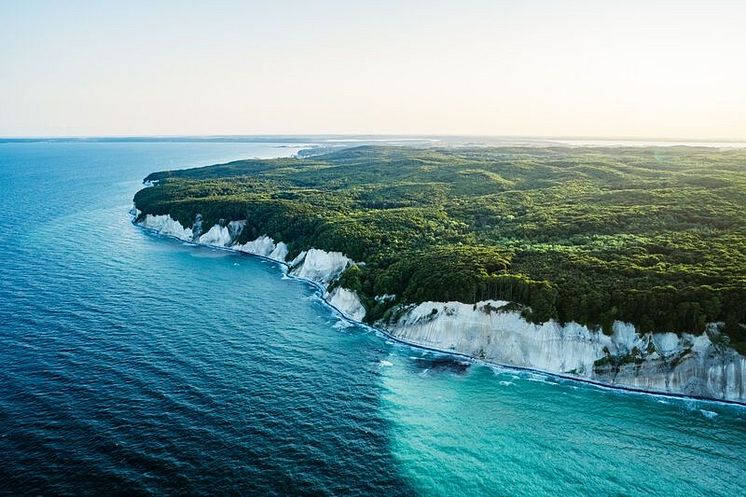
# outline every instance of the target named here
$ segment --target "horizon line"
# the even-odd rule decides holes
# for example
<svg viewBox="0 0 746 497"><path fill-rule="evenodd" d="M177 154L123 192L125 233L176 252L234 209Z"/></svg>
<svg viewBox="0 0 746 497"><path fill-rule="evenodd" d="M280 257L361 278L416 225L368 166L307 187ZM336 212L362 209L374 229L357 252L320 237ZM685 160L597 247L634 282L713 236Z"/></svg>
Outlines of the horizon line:
<svg viewBox="0 0 746 497"><path fill-rule="evenodd" d="M0 141L4 142L21 141L39 141L52 140L56 141L75 140L129 140L146 139L150 140L165 139L208 139L287 138L333 138L337 137L360 138L392 138L396 139L407 138L415 139L450 138L515 139L538 140L595 140L618 141L682 142L725 143L746 143L746 138L711 138L675 137L612 136L572 135L528 135L472 134L376 133L311 133L307 134L297 133L263 133L259 134L136 134L132 135L124 134L78 135L14 135L0 136Z"/></svg>

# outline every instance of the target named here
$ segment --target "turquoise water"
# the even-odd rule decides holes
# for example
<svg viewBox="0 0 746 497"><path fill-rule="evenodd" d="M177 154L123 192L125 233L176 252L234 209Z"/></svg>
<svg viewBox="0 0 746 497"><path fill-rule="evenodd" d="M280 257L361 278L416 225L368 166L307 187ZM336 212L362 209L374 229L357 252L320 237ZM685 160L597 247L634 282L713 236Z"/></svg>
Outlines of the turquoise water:
<svg viewBox="0 0 746 497"><path fill-rule="evenodd" d="M344 322L325 306L309 284L284 277L279 266L256 258L192 246L145 232L130 224L127 212L142 177L151 171L202 165L239 158L288 154L295 149L248 143L0 143L0 200L4 216L0 226L0 344L0 493L7 495L397 495L742 496L746 472L746 409L735 406L618 392L532 374L478 365L396 344L372 330Z"/></svg>

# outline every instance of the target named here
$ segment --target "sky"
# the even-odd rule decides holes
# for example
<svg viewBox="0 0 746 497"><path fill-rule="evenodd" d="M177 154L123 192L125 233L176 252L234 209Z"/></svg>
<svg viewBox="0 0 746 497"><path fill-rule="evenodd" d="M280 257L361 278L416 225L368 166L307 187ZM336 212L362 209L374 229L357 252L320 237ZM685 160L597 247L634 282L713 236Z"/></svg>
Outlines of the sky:
<svg viewBox="0 0 746 497"><path fill-rule="evenodd" d="M279 134L414 134L736 140L746 140L746 1L593 0L329 1L146 1L111 2L0 0L0 136L93 136Z"/></svg>

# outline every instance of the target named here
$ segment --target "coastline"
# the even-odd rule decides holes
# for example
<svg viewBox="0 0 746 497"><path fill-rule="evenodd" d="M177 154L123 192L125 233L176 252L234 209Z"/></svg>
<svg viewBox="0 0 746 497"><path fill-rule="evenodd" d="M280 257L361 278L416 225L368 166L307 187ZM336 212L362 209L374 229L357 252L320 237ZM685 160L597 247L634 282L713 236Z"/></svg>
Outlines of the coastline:
<svg viewBox="0 0 746 497"><path fill-rule="evenodd" d="M577 382L601 389L615 391L675 399L691 400L735 406L746 407L746 401L742 401L725 398L717 398L700 395L639 388L621 384L609 383L575 375L552 371L536 367L530 367L488 360L455 350L435 347L427 344L408 340L398 336L381 326L375 326L350 317L344 310L334 305L330 300L332 295L322 283L309 278L292 274L291 270L299 264L294 264L298 259L291 261L281 260L260 254L237 249L232 246L212 244L186 240L174 234L162 232L158 229L137 222L137 215L130 211L132 224L145 231L160 236L173 239L194 246L227 251L234 253L252 256L273 262L283 267L285 276L301 281L311 285L324 304L337 313L340 318L349 323L366 328L380 335L397 343L417 349L460 358L472 363L522 372L537 373L553 378Z"/></svg>

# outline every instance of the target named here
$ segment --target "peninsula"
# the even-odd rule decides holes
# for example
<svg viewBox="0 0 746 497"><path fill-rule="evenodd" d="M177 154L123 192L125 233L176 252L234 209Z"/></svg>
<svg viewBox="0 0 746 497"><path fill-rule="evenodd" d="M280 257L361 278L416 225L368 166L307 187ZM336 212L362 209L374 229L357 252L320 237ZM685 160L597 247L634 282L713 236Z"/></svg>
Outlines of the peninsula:
<svg viewBox="0 0 746 497"><path fill-rule="evenodd" d="M135 221L145 227L191 242L230 248L287 263L291 274L320 284L328 301L350 318L380 327L399 340L499 364L526 367L612 386L746 403L746 150L699 147L420 147L360 146L313 155L267 160L245 160L205 167L153 173L144 180L151 185L135 194Z"/></svg>

